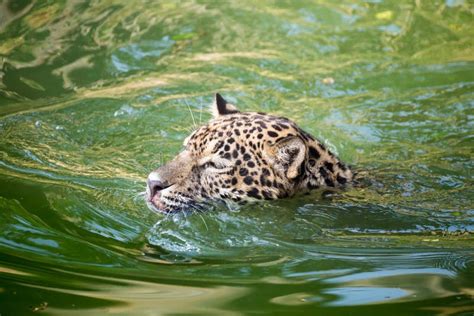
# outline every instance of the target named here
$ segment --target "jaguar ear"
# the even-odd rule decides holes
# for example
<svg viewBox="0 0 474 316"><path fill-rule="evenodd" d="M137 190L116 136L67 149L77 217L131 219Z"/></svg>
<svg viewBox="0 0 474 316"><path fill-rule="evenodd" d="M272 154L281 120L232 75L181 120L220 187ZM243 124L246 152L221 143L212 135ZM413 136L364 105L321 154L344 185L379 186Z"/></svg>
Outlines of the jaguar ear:
<svg viewBox="0 0 474 316"><path fill-rule="evenodd" d="M276 169L277 169L288 177L288 179L293 179L300 175L302 171L302 165L305 159L306 155L306 147L302 139L296 136L289 136L280 140L274 144L270 145L270 149Z"/></svg>
<svg viewBox="0 0 474 316"><path fill-rule="evenodd" d="M235 106L231 104L230 104L218 93L215 94L214 102L212 106L212 113L214 118L216 118L222 115L234 114L239 112Z"/></svg>

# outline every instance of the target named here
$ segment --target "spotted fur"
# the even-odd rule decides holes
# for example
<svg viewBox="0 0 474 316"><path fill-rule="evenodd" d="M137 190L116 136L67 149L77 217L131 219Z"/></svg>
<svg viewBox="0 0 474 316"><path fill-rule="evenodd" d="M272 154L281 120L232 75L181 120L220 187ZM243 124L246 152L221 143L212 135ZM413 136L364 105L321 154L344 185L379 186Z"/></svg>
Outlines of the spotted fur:
<svg viewBox="0 0 474 316"><path fill-rule="evenodd" d="M296 193L323 187L339 187L350 183L353 178L353 172L319 141L304 131L288 118L253 112L239 112L236 107L226 102L220 95L216 94L213 106L214 118L207 124L198 128L184 142L184 150L169 162L149 174L147 190L149 202L153 209L165 212L171 212L189 209L198 209L207 201L216 200L241 204L251 200L270 200L292 196Z"/></svg>

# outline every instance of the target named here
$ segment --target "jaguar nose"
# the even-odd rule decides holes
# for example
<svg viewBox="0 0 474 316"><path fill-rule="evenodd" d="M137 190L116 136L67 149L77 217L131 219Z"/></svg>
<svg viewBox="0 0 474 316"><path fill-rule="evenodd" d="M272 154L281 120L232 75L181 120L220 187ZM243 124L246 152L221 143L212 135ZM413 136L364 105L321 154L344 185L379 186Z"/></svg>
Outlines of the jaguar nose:
<svg viewBox="0 0 474 316"><path fill-rule="evenodd" d="M158 175L154 172L152 172L148 177L147 181L147 185L149 194L149 197L152 198L157 192L161 191L170 186L167 182L160 179Z"/></svg>

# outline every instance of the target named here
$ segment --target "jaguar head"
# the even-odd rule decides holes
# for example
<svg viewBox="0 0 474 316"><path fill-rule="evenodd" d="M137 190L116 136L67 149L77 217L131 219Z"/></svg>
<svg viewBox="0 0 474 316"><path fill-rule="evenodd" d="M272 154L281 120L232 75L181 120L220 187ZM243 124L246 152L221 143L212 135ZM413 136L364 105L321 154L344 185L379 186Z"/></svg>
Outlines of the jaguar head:
<svg viewBox="0 0 474 316"><path fill-rule="evenodd" d="M352 180L352 172L320 142L301 129L293 122L287 118L253 112L241 112L234 106L217 93L212 106L213 118L205 125L200 127L184 140L184 149L173 159L150 173L147 180L147 196L150 207L154 210L167 213L188 210L201 210L209 202L222 201L228 204L242 204L251 200L269 200L291 196L295 193L325 186L333 187L344 185Z"/></svg>

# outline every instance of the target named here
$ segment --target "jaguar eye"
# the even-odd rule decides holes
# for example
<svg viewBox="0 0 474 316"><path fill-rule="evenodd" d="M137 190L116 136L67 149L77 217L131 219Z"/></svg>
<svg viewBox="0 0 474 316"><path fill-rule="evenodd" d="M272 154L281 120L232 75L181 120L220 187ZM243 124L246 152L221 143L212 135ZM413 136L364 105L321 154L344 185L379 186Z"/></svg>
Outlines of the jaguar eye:
<svg viewBox="0 0 474 316"><path fill-rule="evenodd" d="M312 168L313 167L316 165L316 160L313 159L309 159L309 164Z"/></svg>
<svg viewBox="0 0 474 316"><path fill-rule="evenodd" d="M213 162L209 161L211 162L207 162L202 166L205 168L216 168L218 169L217 165Z"/></svg>
<svg viewBox="0 0 474 316"><path fill-rule="evenodd" d="M218 162L217 163L212 161L205 162L202 166L203 169L211 169L224 170L228 168L229 167L225 164Z"/></svg>

